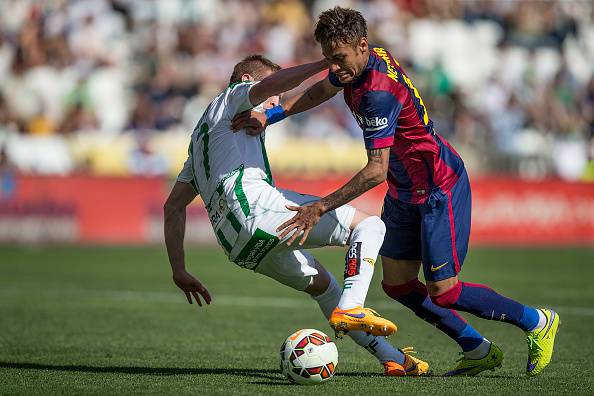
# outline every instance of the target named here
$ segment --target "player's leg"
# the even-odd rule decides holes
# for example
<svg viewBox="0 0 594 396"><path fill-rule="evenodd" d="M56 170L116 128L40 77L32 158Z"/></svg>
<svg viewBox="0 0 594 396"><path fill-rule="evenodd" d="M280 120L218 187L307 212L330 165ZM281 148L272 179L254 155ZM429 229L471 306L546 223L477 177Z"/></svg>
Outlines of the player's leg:
<svg viewBox="0 0 594 396"><path fill-rule="evenodd" d="M422 255L421 239L421 213L418 205L405 204L386 195L382 214L382 218L388 229L380 253L382 257L383 279L382 286L387 295L409 308L419 317L438 328L458 343L465 353L476 353L476 349L483 343L483 337L478 333L455 311L437 306L431 301L426 287L418 278Z"/></svg>
<svg viewBox="0 0 594 396"><path fill-rule="evenodd" d="M325 317L329 318L332 312L336 307L341 296L341 289L335 277L324 268L317 260L313 259L314 265L318 273L312 277L311 283L304 291L310 295L318 304ZM400 364L404 364L404 355L398 350L388 343L385 338L376 336L360 331L352 331L347 334L359 345L363 347L376 357L382 363L389 361L395 361Z"/></svg>
<svg viewBox="0 0 594 396"><path fill-rule="evenodd" d="M363 212L357 210L349 226L350 231L349 244L345 258L344 282L340 299L336 308L328 320L339 336L344 332L360 329L376 335L390 335L396 331L396 326L390 321L381 317L373 310L365 306L365 301L373 275L376 261L385 233L385 225L378 216L370 216ZM339 216L341 211L347 209L347 207L336 209Z"/></svg>
<svg viewBox="0 0 594 396"><path fill-rule="evenodd" d="M357 210L349 227L351 231L349 239L349 245L345 259L344 285L338 307L345 310L364 306L365 300L374 271L375 264L385 235L385 226L381 219L377 216L371 216L364 212Z"/></svg>
<svg viewBox="0 0 594 396"><path fill-rule="evenodd" d="M525 331L533 329L539 323L539 314L537 310L500 295L486 286L458 281L458 274L467 252L470 231L471 211L471 200L469 186L463 175L454 187L451 192L430 197L423 220L422 227L423 242L425 255L425 265L424 269L429 292L434 303L443 307L452 308L471 313L486 319L505 321L514 324Z"/></svg>
<svg viewBox="0 0 594 396"><path fill-rule="evenodd" d="M421 240L423 256L423 268L429 294L434 304L447 309L456 309L456 307L446 304L441 304L442 300L435 300L434 284L444 285L457 277L466 254L467 250L470 231L470 206L458 205L458 212L454 213L451 205L450 194L434 191L429 197L426 203L420 207L421 215ZM476 348L470 351L465 351L455 368L446 373L446 375L457 375L472 376L501 365L503 360L503 354L497 346L485 338ZM454 223L451 219L456 216L458 225L454 229Z"/></svg>
<svg viewBox="0 0 594 396"><path fill-rule="evenodd" d="M428 282L431 298L437 305L471 313L484 319L501 321L513 324L526 332L545 325L547 321L546 316L539 310L520 303L512 299L499 294L492 289L484 285L465 282L460 282L456 276L444 280Z"/></svg>
<svg viewBox="0 0 594 396"><path fill-rule="evenodd" d="M390 321L380 316L374 311L364 307L365 300L373 274L375 263L385 234L385 226L379 217L368 215L348 205L345 205L325 214L311 231L303 249L327 246L343 246L349 244L345 259L345 280L341 297L335 312L331 315L330 323L340 337L344 331L363 330L376 335L389 335L395 332L396 326ZM299 194L288 190L279 190L286 202L291 205L303 205L319 199L313 196ZM295 212L288 212L287 216L293 216Z"/></svg>
<svg viewBox="0 0 594 396"><path fill-rule="evenodd" d="M329 317L341 297L340 287L336 279L319 264L311 254L302 250L285 250L277 248L268 254L256 268L255 272L268 276L296 290L306 292L316 301L325 317ZM356 343L364 348L374 356L381 363L385 365L392 362L402 367L406 364L406 356L399 350L390 345L384 337L379 337L359 331L353 331L348 334ZM409 367L409 375L411 375L414 367ZM416 364L421 369L425 366L421 364ZM406 369L401 372L406 373Z"/></svg>
<svg viewBox="0 0 594 396"><path fill-rule="evenodd" d="M551 361L555 338L560 321L558 314L554 311L549 309L536 309L499 294L487 286L459 281L457 277L453 277L444 280L430 283L431 299L438 305L445 307L467 312L488 320L497 320L513 324L526 332L528 347L527 375L532 376L539 375Z"/></svg>
<svg viewBox="0 0 594 396"><path fill-rule="evenodd" d="M550 362L556 330L559 322L558 315L550 310L538 310L501 295L490 288L483 285L460 282L457 275L466 255L470 231L471 201L470 187L465 172L450 193L432 197L425 208L428 214L423 217L423 245L425 254L424 259L424 271L430 296L434 303L442 307L468 312L485 319L502 321L513 324L527 332L529 344L529 357L527 370L529 375L537 375ZM493 352L492 347L487 356Z"/></svg>
<svg viewBox="0 0 594 396"><path fill-rule="evenodd" d="M406 349L403 351L395 348L383 337L376 336L360 331L351 331L347 333L358 345L362 346L377 358L384 366L384 374L390 376L414 376L423 375L428 372L429 366L427 363L415 357ZM312 283L305 291L311 295L318 303L325 316L329 318L341 297L340 286L334 277L329 273L316 261L316 267L319 273L313 278ZM319 286L327 283L327 287Z"/></svg>
<svg viewBox="0 0 594 396"><path fill-rule="evenodd" d="M456 311L435 305L430 298L426 286L418 278L418 273L421 266L421 261L411 260L395 260L388 257L382 256L382 266L384 275L382 286L387 295L399 302L414 312L416 316L433 325L453 339L468 356L476 356L481 354L481 349L488 345L486 340L459 315Z"/></svg>

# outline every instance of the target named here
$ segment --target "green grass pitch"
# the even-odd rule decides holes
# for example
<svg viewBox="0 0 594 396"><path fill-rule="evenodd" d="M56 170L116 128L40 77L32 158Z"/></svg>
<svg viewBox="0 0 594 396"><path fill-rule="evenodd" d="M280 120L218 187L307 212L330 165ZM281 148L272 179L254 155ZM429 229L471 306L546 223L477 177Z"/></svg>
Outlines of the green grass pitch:
<svg viewBox="0 0 594 396"><path fill-rule="evenodd" d="M562 320L553 361L540 378L525 377L526 345L522 332L510 325L471 318L471 323L504 350L505 358L502 369L472 378L444 378L439 376L456 362L458 347L443 334L420 320L384 295L379 285L381 273L378 267L367 303L398 324L400 330L390 340L401 347L411 345L431 364L433 375L425 378L383 378L381 368L369 354L346 338L338 341L339 359L337 374L329 383L306 389L289 383L278 371L278 350L285 337L299 328L316 328L333 335L313 300L261 276L234 266L216 248L191 248L187 257L189 269L207 286L213 297L212 305L201 308L189 304L172 283L164 249L157 247L68 247L25 248L1 247L0 252L0 394L223 394L301 394L311 392L328 395L370 394L584 394L593 392L594 294L594 250L585 248L567 249L498 249L476 248L471 251L462 272L462 280L485 283L523 302L557 309ZM340 279L342 271L342 249L316 250L315 255Z"/></svg>

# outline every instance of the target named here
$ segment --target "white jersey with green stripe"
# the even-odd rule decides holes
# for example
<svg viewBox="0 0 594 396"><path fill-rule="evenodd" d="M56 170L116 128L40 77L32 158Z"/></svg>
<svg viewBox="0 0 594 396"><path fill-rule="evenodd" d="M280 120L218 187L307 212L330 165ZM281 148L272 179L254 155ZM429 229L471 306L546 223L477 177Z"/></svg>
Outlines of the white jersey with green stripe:
<svg viewBox="0 0 594 396"><path fill-rule="evenodd" d="M188 152L188 157L177 179L181 182L190 183L204 201L214 230L219 242L232 261L238 253L235 245L245 239L245 235L240 238L255 203L262 191L272 188L273 183L265 148L263 135L251 136L242 131L235 132L231 128L232 119L237 113L254 108L249 99L249 91L255 82L242 82L230 86L212 101L198 122L192 134Z"/></svg>

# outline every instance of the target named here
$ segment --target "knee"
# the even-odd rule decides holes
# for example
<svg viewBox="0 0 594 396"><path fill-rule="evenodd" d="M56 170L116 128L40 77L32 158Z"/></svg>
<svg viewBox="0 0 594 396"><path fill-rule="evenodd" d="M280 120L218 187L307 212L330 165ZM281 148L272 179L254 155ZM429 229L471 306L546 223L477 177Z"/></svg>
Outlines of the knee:
<svg viewBox="0 0 594 396"><path fill-rule="evenodd" d="M355 228L364 229L366 233L373 232L378 234L378 237L381 237L383 239L386 231L386 227L384 223L379 216L369 216L360 222Z"/></svg>
<svg viewBox="0 0 594 396"><path fill-rule="evenodd" d="M383 282L388 285L395 285L414 284L416 285L421 284L425 290L425 285L421 283L418 279L419 270L422 262L414 260L397 260L382 256L382 262Z"/></svg>
<svg viewBox="0 0 594 396"><path fill-rule="evenodd" d="M412 293L419 294L423 296L427 296L427 291L425 285L422 283L415 277L414 279L410 280L405 283L396 285L392 285L384 282L382 282L382 287L385 293L390 297L394 299L398 300L406 296L408 296Z"/></svg>
<svg viewBox="0 0 594 396"><path fill-rule="evenodd" d="M312 277L310 283L304 290L305 292L313 297L317 297L327 291L333 282L336 283L336 281L331 274L327 272L323 266L321 266L316 260L315 266L318 272L317 274Z"/></svg>
<svg viewBox="0 0 594 396"><path fill-rule="evenodd" d="M462 282L457 282L456 284L446 291L440 294L432 295L430 297L433 303L438 306L445 308L451 308L457 301L461 292L462 286Z"/></svg>
<svg viewBox="0 0 594 396"><path fill-rule="evenodd" d="M380 234L381 232L382 237L382 239L386 232L386 228L385 224L381 219L380 217L376 216L372 216L369 218L373 223L374 229L376 229Z"/></svg>

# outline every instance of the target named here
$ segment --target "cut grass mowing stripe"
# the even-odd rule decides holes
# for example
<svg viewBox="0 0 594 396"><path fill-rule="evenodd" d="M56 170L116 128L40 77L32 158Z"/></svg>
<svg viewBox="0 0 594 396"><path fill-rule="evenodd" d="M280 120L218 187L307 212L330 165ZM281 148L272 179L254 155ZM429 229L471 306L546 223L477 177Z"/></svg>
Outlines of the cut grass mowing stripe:
<svg viewBox="0 0 594 396"><path fill-rule="evenodd" d="M78 301L88 298L94 299L98 298L113 301L151 302L164 303L177 303L184 302L185 298L181 293L148 291L116 290L94 290L71 288L63 288L57 289L47 288L35 292L38 296L59 297L77 297ZM264 297L233 295L219 295L213 294L213 305L240 307L269 308L303 308L315 306L315 302L306 296L302 298L280 297ZM551 307L563 315L594 317L594 308L569 306L555 306ZM400 304L387 301L376 301L370 300L369 306L379 309L404 310L405 308ZM30 296L31 292L23 288L9 287L0 289L0 296L13 296L17 295Z"/></svg>

